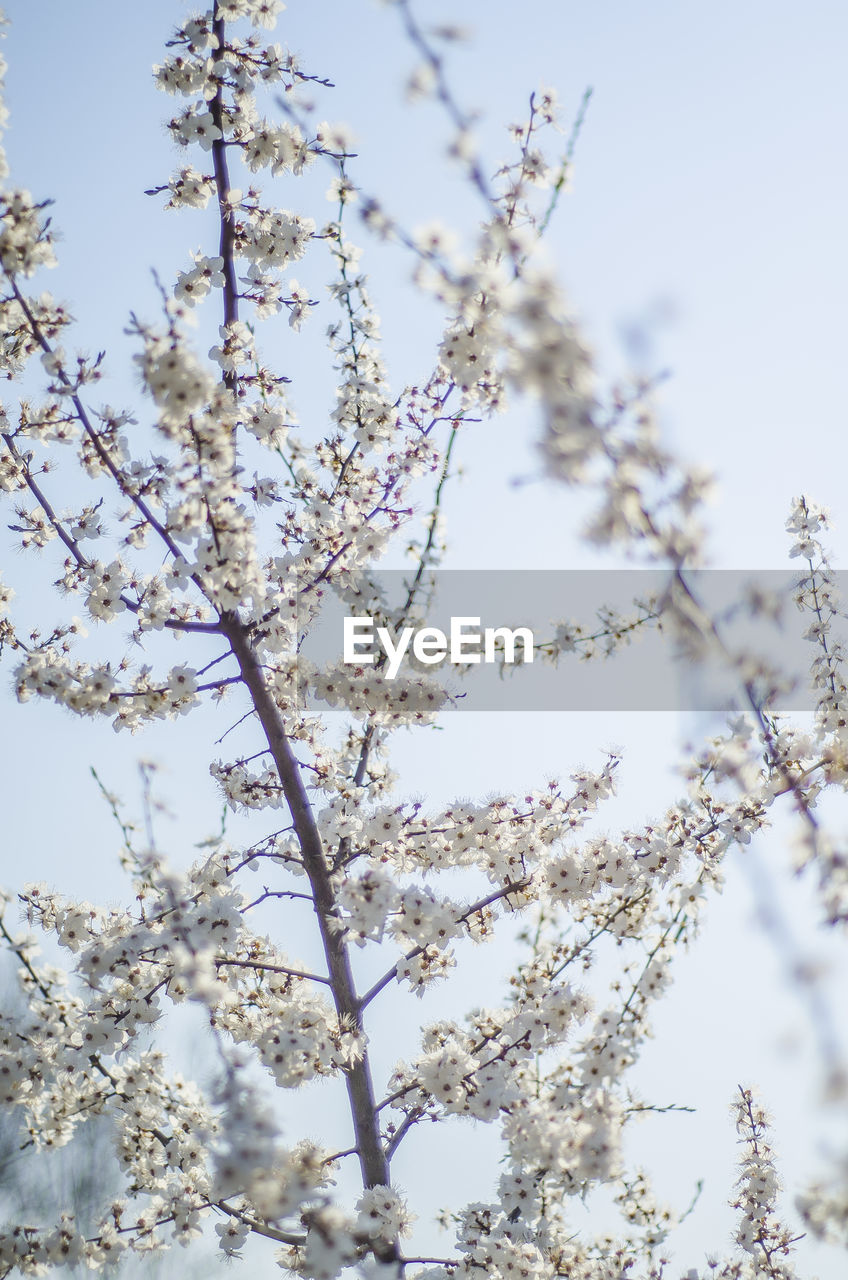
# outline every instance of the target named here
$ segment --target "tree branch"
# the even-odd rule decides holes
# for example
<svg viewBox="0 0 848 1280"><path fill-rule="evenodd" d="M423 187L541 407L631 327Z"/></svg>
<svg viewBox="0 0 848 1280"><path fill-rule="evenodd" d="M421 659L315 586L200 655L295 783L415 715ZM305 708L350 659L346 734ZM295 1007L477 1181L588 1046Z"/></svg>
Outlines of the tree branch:
<svg viewBox="0 0 848 1280"><path fill-rule="evenodd" d="M346 945L339 929L330 869L299 768L284 728L282 717L266 684L261 668L240 620L232 612L222 615L222 630L229 640L264 733L277 770L299 841L305 870L310 883L336 1011L348 1024L362 1031L362 1004L357 995ZM381 1142L368 1053L364 1046L362 1056L346 1068L345 1075L363 1181L366 1187L389 1184L389 1167Z"/></svg>

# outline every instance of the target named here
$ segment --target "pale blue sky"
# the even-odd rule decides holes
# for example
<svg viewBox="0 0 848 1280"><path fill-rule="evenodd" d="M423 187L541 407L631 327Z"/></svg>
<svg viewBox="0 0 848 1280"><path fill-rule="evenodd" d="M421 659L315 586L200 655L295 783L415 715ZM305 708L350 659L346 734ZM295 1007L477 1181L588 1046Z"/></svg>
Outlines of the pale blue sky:
<svg viewBox="0 0 848 1280"><path fill-rule="evenodd" d="M569 120L587 84L596 90L577 155L574 187L550 233L551 252L605 367L620 370L627 360L621 334L656 317L649 368L672 370L663 396L668 436L680 450L719 469L723 498L715 519L714 546L723 564L748 567L782 563L780 532L790 494L802 486L838 511L841 494L840 448L846 425L841 378L848 268L842 246L848 199L843 153L847 98L848 11L835 0L796 4L722 0L709 6L661 2L634 6L621 0L579 5L532 0L521 6L466 2L425 6L433 21L448 17L471 28L474 40L451 59L461 99L485 110L485 151L494 166L503 154L501 123L520 117L530 91L543 81L559 89ZM119 331L129 303L153 308L149 266L182 266L187 248L201 241L202 215L165 219L141 190L163 179L175 153L160 126L170 103L155 91L145 69L162 54L161 35L180 8L159 0L132 9L89 0L63 7L45 0L12 0L7 48L12 129L7 140L18 180L57 196L56 219L74 253L65 255L60 283L94 335ZM292 0L280 30L311 68L339 86L324 99L327 116L353 122L361 155L356 171L365 187L383 190L392 174L391 207L411 225L437 215L469 228L478 209L461 184L446 177L441 155L444 133L436 108L402 109L399 90L413 62L392 9L364 0L334 0L315 6ZM407 269L399 255L380 268L370 255L397 379L420 373L420 341L430 342L433 330L414 324L391 278ZM533 432L512 419L481 428L490 459L480 482L491 493ZM513 506L523 522L540 507L538 489ZM500 534L492 549L502 564L515 540ZM470 535L456 551L458 565L477 550ZM291 183L280 192L281 203L299 198ZM148 247L127 259L126 243Z"/></svg>
<svg viewBox="0 0 848 1280"><path fill-rule="evenodd" d="M527 1L523 4L421 1L429 17L468 24L474 38L450 60L460 97L485 111L482 134L492 169L502 156L503 124L517 117L539 82L558 88L569 120L588 84L595 92L576 157L574 185L550 231L550 248L604 370L619 372L628 361L627 333L642 328L648 336L643 368L672 370L663 393L663 426L674 449L717 470L721 494L711 516L715 562L742 569L784 565L783 523L792 494L802 490L833 507L842 566L848 550L844 370L848 189L844 161L848 11L842 3L720 0L712 4ZM142 189L164 181L178 158L161 125L172 102L154 91L149 72L179 6L157 0L133 7L100 1L11 0L7 99L13 116L7 142L14 181L56 201L60 267L44 284L73 303L82 345L111 352L109 397L120 403L136 396L123 329L130 307L155 315L151 265L169 280L195 247L211 248L209 219L196 213L166 217ZM772 941L752 927L755 892L739 859L732 859L727 898L710 910L712 930L682 967L642 1070L642 1086L676 1102L703 1101L691 1140L645 1131L667 1164L665 1192L680 1204L705 1168L708 1189L687 1226L688 1266L722 1245L732 1218L723 1209L735 1146L726 1111L739 1074L762 1085L782 1127L775 1138L787 1172L808 1169L820 1137L803 1069L811 1064L806 1014L783 978ZM212 720L205 715L131 740L41 706L20 706L3 703L5 789L14 802L6 830L2 879L44 878L102 901L121 896L112 829L88 778L89 763L134 803L136 760L141 754L164 759L163 789L179 815L162 829L179 862L216 823L217 802L206 772ZM361 0L291 1L276 36L302 52L306 68L336 81L322 114L353 124L361 156L354 173L411 226L438 216L468 232L478 212L474 199L443 170L444 129L433 107L404 108L399 90L413 62L392 9ZM666 716L648 723L631 716L536 718L454 717L443 734L400 737L401 790L444 798L531 786L548 775L599 762L598 747L623 746L624 796L608 819L612 827L658 814L680 789L668 776L684 726ZM541 483L514 490L511 480L535 468L536 421L527 409L473 429L459 455L469 474L446 501L453 567L575 567L585 562L573 532L583 500ZM370 246L366 259L384 317L386 352L399 384L425 370L435 333L431 312L410 313L403 256ZM283 368L319 369L283 327L270 331ZM439 1172L433 1205L461 1196L469 1171L461 1162ZM808 947L806 897L784 878L778 888ZM312 421L327 406L327 386L294 386L294 398ZM6 558L5 577L26 597L25 562ZM786 865L784 829L775 843L760 842L762 857ZM816 1261L821 1280L840 1280L840 1262ZM320 289L322 261L295 274ZM297 208L298 187L289 183L274 199ZM427 1005L434 1015L456 997L438 993ZM799 1041L794 1057L777 1046L794 1034ZM398 1175L413 1181L416 1152Z"/></svg>

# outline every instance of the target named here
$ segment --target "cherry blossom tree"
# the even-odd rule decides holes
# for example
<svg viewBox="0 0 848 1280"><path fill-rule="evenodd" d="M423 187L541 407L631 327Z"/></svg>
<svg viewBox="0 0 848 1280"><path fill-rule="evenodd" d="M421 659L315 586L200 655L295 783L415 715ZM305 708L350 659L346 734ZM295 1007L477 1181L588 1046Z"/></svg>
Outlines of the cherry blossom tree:
<svg viewBox="0 0 848 1280"><path fill-rule="evenodd" d="M169 210L214 211L217 235L162 287L159 319L129 315L142 391L131 408L97 406L104 357L75 351L70 313L42 285L56 254L47 193L21 191L4 171L0 208L0 361L14 397L5 398L0 476L16 544L55 587L50 616L19 621L11 589L0 587L0 639L20 701L37 697L132 732L219 702L223 730L238 720L237 753L209 760L227 809L252 819L252 839L236 844L222 831L187 870L124 828L121 857L132 880L131 904L119 910L68 899L37 883L9 885L0 929L29 1004L0 1018L0 1084L4 1106L22 1108L34 1152L73 1142L95 1116L112 1127L124 1186L88 1231L68 1211L54 1221L9 1223L0 1236L0 1275L85 1263L93 1269L191 1242L211 1223L225 1255L238 1259L250 1235L274 1241L281 1270L320 1280L344 1274L660 1280L676 1214L656 1202L645 1171L627 1166L623 1136L642 1109L628 1082L678 954L696 938L703 902L720 889L724 855L768 825L776 805L795 813L804 864L819 887L825 924L841 931L848 915L846 848L820 818L816 800L848 779L842 650L831 631L839 607L822 543L828 516L806 497L794 500L788 525L817 704L811 729L776 714L779 674L735 654L691 577L704 541L699 512L708 477L662 447L645 382L607 391L539 245L569 177L573 137L562 154L555 93L536 91L503 164L492 176L444 66L451 30L426 30L408 0L393 3L419 60L409 89L439 102L453 131L453 158L484 211L471 253L457 248L447 227L410 230L393 217L390 200L360 186L349 128L322 119L331 68L312 69L270 35L284 6L277 0L216 0L211 10L180 22L154 75L178 104L168 127L185 160L151 195ZM607 612L600 628L563 623L541 657L603 659L642 629L659 627L695 661L715 655L736 674L744 711L692 755L686 791L647 827L598 837L590 821L615 788L618 758L532 791L431 808L388 765L394 734L448 714L452 694L419 663L392 680L381 666L311 663L299 649L331 592L395 632L418 616L442 548L439 514L456 440L513 397L538 414L540 464L554 481L592 495L588 539L664 569L665 590L629 617ZM734 1255L688 1271L688 1280L795 1276L795 1238L804 1230L848 1244L848 1167L829 1169L799 1199L795 1228L778 1220L776 1164L762 1105L743 1082L733 1105L741 1147ZM498 1130L504 1159L493 1199L451 1207L452 1241L441 1257L419 1256L407 1245L415 1208L393 1182L392 1160L430 1124L449 1137L470 1119ZM384 1078L373 1064L375 1042L392 1036L380 1006L390 988L419 996L462 965L463 942L495 947L525 930L501 1003L423 1025L417 1050ZM407 253L413 289L444 313L443 335L412 386L391 387L355 233L377 254L385 241ZM324 1076L345 1095L350 1143L342 1150L281 1129L272 1098ZM208 1091L173 1072L155 1034L164 1007L200 1007L216 1046L216 1085ZM323 430L297 422L299 330L323 322L335 375L335 405ZM273 900L298 910L319 939L322 964L312 969L254 925L257 904ZM382 596L376 565L387 548L408 545L413 512L428 512L399 608ZM299 177L325 169L330 203L326 222L272 203L280 182L294 204ZM620 1214L618 1232L589 1230L575 1206L608 1192ZM329 299L312 297L291 272L309 254L329 262ZM292 332L278 368L265 362L261 322L284 314ZM199 303L217 313L218 339L204 357L190 325ZM61 965L45 963L20 917L57 947ZM592 992L584 977L599 951L610 961ZM844 1100L844 1081L832 1060L828 1084ZM357 1170L354 1195L339 1173Z"/></svg>

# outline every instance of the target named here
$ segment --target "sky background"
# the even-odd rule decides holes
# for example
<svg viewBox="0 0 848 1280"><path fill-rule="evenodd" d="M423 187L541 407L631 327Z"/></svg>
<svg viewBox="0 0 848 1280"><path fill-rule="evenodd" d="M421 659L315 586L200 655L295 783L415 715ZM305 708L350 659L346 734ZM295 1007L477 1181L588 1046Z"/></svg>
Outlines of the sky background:
<svg viewBox="0 0 848 1280"><path fill-rule="evenodd" d="M428 3L425 18L467 24L472 38L449 57L449 75L463 104L481 109L480 138L492 171L507 151L505 124L522 117L531 90L544 83L559 89L567 127L587 86L595 90L576 156L573 187L549 230L549 249L604 376L669 370L660 398L664 438L674 450L715 470L719 494L709 511L711 563L728 568L783 567L788 543L783 527L792 494L803 492L833 508L835 559L848 561L844 379L848 266L843 245L848 201L844 157L848 12L842 4L718 0L708 7L676 3L462 3ZM203 214L162 215L161 200L143 196L181 162L163 127L173 101L154 91L150 70L181 7L157 0L130 7L92 1L12 0L6 45L11 181L56 200L60 266L43 284L73 305L80 347L108 350L109 381L101 396L117 404L138 400L125 326L131 307L150 320L158 313L151 266L170 282L195 247L214 253L214 228ZM733 1176L734 1138L727 1111L737 1083L758 1083L777 1120L776 1145L792 1189L818 1166L833 1119L819 1107L814 1034L804 996L788 978L787 950L831 965L830 999L838 1005L839 958L814 933L807 888L787 876L791 824L787 818L753 853L729 858L727 893L710 907L701 944L679 961L675 987L656 1014L656 1036L635 1073L641 1089L663 1100L699 1104L698 1115L646 1120L639 1141L660 1172L657 1191L681 1207L704 1176L706 1189L685 1227L680 1264L698 1265L706 1250L723 1250L734 1218L723 1205ZM160 837L180 864L194 857L193 844L217 825L219 803L208 775L209 745L222 726L205 712L130 740L43 706L14 704L4 663L2 754L6 811L0 873L7 884L36 877L99 902L120 901L126 889L115 860L116 835L88 772L91 765L138 811L137 760L144 756L162 762L161 789L174 816L161 818ZM443 158L447 134L435 107L405 105L402 86L415 63L393 9L355 0L291 1L274 37L302 53L305 69L335 81L319 114L353 125L359 155L353 175L409 227L441 218L469 237L481 210ZM404 793L426 794L433 802L525 788L601 760L605 746L623 749L622 793L602 817L611 830L657 816L682 789L673 772L683 741L706 728L690 716L612 714L450 717L442 734L401 734L394 758ZM618 563L589 553L577 539L586 499L540 480L516 487L516 477L538 476L537 423L529 406L469 430L458 455L464 474L447 493L448 565L455 568L569 568ZM366 251L393 384L398 388L427 369L438 334L436 308L410 303L409 261L372 243ZM396 1176L415 1193L423 1219L437 1207L485 1195L492 1149L485 1133L440 1160L435 1127L411 1143ZM308 430L319 426L333 398L317 339L330 318L319 313L300 345L285 325L267 326L262 348L283 371L301 374L292 392ZM510 959L487 950L471 957L469 974L403 1014L400 1000L387 1009L399 1030L385 1065L414 1043L414 1019L458 1012ZM2 572L34 619L45 600L23 562L6 553ZM802 1275L841 1280L845 1261L804 1243ZM327 264L316 251L294 273L320 297ZM293 1105L319 1127L327 1100L315 1089ZM300 208L300 187L283 183L273 198L284 207ZM326 174L303 186L320 218ZM762 927L763 912L775 902L786 927Z"/></svg>

